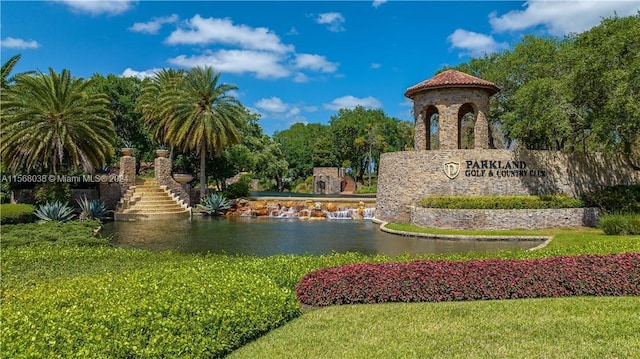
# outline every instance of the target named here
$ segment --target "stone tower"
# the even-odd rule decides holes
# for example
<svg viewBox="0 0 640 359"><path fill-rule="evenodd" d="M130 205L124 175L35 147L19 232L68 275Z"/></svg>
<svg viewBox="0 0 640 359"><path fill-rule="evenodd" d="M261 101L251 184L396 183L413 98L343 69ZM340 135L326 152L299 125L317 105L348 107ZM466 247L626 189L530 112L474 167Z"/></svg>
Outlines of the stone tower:
<svg viewBox="0 0 640 359"><path fill-rule="evenodd" d="M465 115L472 113L473 139L473 149L489 149L489 136L487 116L489 109L489 98L500 90L496 85L488 81L454 70L447 70L429 79L419 83L407 89L404 95L408 98L413 100L413 109L415 120L415 151L432 150L431 131L433 123L438 120L438 137L440 150L451 150L462 149L462 126L463 118L469 119L471 117Z"/></svg>

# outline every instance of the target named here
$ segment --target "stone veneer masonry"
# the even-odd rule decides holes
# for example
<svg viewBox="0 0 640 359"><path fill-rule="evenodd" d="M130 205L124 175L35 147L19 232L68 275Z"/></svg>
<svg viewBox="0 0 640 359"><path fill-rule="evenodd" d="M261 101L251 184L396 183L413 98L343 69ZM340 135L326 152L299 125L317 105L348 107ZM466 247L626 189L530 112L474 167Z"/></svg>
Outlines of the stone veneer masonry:
<svg viewBox="0 0 640 359"><path fill-rule="evenodd" d="M154 167L155 179L158 184L162 186L162 185L167 186L168 190L179 197L183 202L189 206L191 206L191 199L189 194L178 182L173 179L172 174L172 163L171 159L164 157L156 157L154 163Z"/></svg>
<svg viewBox="0 0 640 359"><path fill-rule="evenodd" d="M471 150L449 150L411 151L387 153L381 155L376 206L376 219L389 222L410 222L410 207L415 205L426 195L457 195L461 196L559 194L577 197L588 191L610 185L640 183L640 172L631 170L620 158L607 158L598 154L571 154L553 151L502 150L475 149Z"/></svg>
<svg viewBox="0 0 640 359"><path fill-rule="evenodd" d="M342 169L337 167L313 167L313 193L318 194L333 194L341 192L341 183L344 176ZM324 183L324 188L320 188L319 184L320 182Z"/></svg>
<svg viewBox="0 0 640 359"><path fill-rule="evenodd" d="M488 148L488 123L486 117L488 113L489 95L488 90L481 88L444 88L422 92L416 95L413 100L413 110L416 115L415 134L415 149L420 150L428 150L429 129L426 124L428 120L430 106L437 108L439 115L439 141L441 150L454 150L459 148L458 127L459 123L458 119L460 108L465 104L471 105L475 114L475 127L474 134L475 148Z"/></svg>
<svg viewBox="0 0 640 359"><path fill-rule="evenodd" d="M480 230L497 229L501 230L514 229L534 229L556 227L566 227L595 226L597 222L598 209L594 208L541 209L504 210L494 209L490 210L480 209L447 209L425 208L417 206L410 206L410 223L417 226L450 229L471 229Z"/></svg>

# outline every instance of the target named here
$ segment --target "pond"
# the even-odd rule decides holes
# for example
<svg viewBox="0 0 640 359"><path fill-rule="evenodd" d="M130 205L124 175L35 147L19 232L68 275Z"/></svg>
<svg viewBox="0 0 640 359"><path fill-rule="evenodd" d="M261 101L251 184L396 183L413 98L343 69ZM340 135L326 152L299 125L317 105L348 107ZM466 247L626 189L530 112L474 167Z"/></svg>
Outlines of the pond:
<svg viewBox="0 0 640 359"><path fill-rule="evenodd" d="M535 241L484 241L462 240L438 240L400 236L386 233L380 230L378 225L367 220L312 220L236 217L230 219L194 216L192 220L143 221L133 222L113 222L104 224L102 235L112 237L112 243L116 246L157 250L170 250L192 253L209 253L236 255L252 255L262 257L279 254L308 254L319 255L335 253L356 252L367 254L383 254L394 256L401 254L450 253L473 251L496 251L504 249L529 248L537 246L541 242Z"/></svg>

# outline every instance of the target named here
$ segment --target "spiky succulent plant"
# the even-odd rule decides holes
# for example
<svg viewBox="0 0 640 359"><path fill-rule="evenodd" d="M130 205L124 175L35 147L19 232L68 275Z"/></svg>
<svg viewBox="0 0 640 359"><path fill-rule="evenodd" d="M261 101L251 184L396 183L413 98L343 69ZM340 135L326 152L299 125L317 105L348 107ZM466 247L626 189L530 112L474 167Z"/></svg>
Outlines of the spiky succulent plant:
<svg viewBox="0 0 640 359"><path fill-rule="evenodd" d="M210 215L222 215L226 209L229 209L230 207L229 201L223 196L214 193L210 193L202 199L198 207L200 208Z"/></svg>
<svg viewBox="0 0 640 359"><path fill-rule="evenodd" d="M73 207L72 209L67 202L53 201L55 202L47 202L39 207L34 213L37 217L44 221L50 221L65 222L71 220L75 216Z"/></svg>
<svg viewBox="0 0 640 359"><path fill-rule="evenodd" d="M79 206L81 210L80 218L81 220L88 219L96 219L102 221L109 218L108 215L108 210L105 203L101 201L96 199L90 200L86 197L77 200Z"/></svg>

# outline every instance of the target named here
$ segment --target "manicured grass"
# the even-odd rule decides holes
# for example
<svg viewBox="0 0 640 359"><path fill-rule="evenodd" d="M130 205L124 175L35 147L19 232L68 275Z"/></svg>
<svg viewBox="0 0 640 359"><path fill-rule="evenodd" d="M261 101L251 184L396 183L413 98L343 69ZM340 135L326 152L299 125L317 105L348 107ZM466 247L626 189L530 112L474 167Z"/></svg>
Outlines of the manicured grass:
<svg viewBox="0 0 640 359"><path fill-rule="evenodd" d="M282 255L265 258L186 254L118 249L98 244L93 237L93 223L73 222L50 228L37 224L2 227L3 236L24 237L2 248L2 315L0 319L0 352L6 357L70 357L85 354L94 357L220 357L280 326L285 338L269 341L280 329L256 341L247 348L235 353L244 357L280 357L277 347L299 342L284 350L302 357L315 357L318 350L346 354L333 357L424 357L433 352L435 357L629 357L628 353L640 352L637 334L640 298L584 298L446 303L394 304L335 307L311 311L292 321L302 313L293 289L304 274L315 269L352 263L400 261L427 259L531 258L596 253L640 252L640 236L607 236L595 229L562 229L551 231L556 237L546 248L538 251L517 250L494 253L475 253L388 257L349 253L323 256L296 256ZM44 241L29 240L37 233L47 234Z"/></svg>
<svg viewBox="0 0 640 359"><path fill-rule="evenodd" d="M462 302L418 303L399 303L367 305L336 306L307 312L297 319L232 353L228 358L633 358L640 353L640 297L575 297L571 298Z"/></svg>
<svg viewBox="0 0 640 359"><path fill-rule="evenodd" d="M35 206L28 204L0 204L0 224L9 224L24 223L33 222L34 218L35 218L33 214L35 210Z"/></svg>

